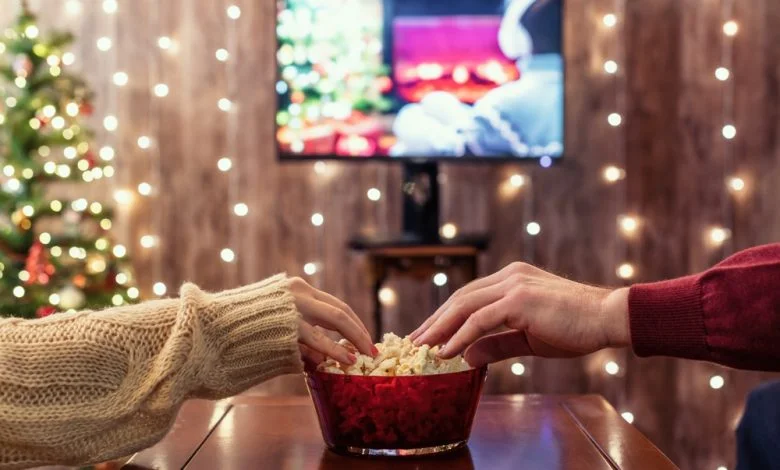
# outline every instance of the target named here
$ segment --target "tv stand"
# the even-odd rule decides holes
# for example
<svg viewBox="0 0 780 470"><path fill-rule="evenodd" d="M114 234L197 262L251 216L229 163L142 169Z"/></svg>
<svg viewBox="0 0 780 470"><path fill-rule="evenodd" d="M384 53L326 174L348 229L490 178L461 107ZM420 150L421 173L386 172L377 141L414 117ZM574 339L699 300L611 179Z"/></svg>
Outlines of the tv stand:
<svg viewBox="0 0 780 470"><path fill-rule="evenodd" d="M401 238L420 244L435 244L440 243L439 228L440 228L439 201L438 164L434 162L425 162L421 163L405 162L404 165L402 186L403 202L403 234Z"/></svg>

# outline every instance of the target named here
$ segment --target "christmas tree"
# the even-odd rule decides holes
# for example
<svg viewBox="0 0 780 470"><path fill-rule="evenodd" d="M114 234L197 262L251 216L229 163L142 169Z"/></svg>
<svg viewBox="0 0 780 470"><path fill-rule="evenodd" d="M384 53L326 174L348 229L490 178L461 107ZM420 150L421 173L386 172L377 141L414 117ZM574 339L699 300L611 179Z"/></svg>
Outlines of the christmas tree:
<svg viewBox="0 0 780 470"><path fill-rule="evenodd" d="M96 151L83 119L92 113L91 94L85 81L67 71L75 57L67 50L74 37L67 33L54 33L44 38L39 31L35 17L22 1L22 12L13 25L6 30L0 42L0 179L0 315L32 318L75 309L91 309L131 302L139 296L138 289L130 286L131 276L126 266L126 247L111 242L112 211L99 202L80 197L65 199L52 197L52 193L66 185L67 194L78 194L78 189L92 181L113 176L113 167L108 163L114 158L114 150L108 146Z"/></svg>
<svg viewBox="0 0 780 470"><path fill-rule="evenodd" d="M338 3L321 0L278 0L277 36L278 40L277 60L279 81L276 86L279 102L279 110L276 117L279 128L278 141L285 151L296 153L366 156L374 153L384 132L377 114L390 109L393 103L386 95L392 88L392 81L388 76L388 67L383 63L382 24L382 0L346 0Z"/></svg>

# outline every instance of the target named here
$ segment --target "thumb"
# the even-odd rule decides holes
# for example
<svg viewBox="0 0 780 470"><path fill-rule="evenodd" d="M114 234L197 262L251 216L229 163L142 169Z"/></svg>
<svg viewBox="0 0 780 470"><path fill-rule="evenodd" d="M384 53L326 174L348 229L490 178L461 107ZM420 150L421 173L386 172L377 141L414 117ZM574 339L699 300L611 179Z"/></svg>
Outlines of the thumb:
<svg viewBox="0 0 780 470"><path fill-rule="evenodd" d="M580 356L580 353L556 347L522 331L509 331L486 336L481 338L472 344L465 352L465 360L473 367L480 367L484 365L510 358L521 356L537 356L551 358L566 358Z"/></svg>

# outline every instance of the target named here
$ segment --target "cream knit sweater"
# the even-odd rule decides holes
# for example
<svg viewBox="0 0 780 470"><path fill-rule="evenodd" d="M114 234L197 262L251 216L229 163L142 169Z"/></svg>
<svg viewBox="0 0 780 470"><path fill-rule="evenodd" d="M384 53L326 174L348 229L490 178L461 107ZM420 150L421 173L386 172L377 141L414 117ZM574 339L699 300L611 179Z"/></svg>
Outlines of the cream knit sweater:
<svg viewBox="0 0 780 470"><path fill-rule="evenodd" d="M282 374L298 372L303 369L297 343L297 322L299 315L283 274L257 284L210 295L189 284L182 286L179 299L160 300L95 312L56 315L40 320L0 319L0 469L19 469L51 464L73 465L100 462L127 455L156 443L169 431L182 401L195 397L216 399L234 395L260 382Z"/></svg>

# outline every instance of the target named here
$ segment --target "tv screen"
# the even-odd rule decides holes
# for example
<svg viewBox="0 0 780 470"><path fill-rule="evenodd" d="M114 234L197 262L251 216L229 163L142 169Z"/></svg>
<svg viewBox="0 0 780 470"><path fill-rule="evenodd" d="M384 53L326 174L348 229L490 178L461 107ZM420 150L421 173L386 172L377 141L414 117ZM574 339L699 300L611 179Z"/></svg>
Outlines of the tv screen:
<svg viewBox="0 0 780 470"><path fill-rule="evenodd" d="M277 0L277 144L280 157L287 159L317 159L334 158L357 159L457 159L478 160L559 158L563 155L564 95L562 44L562 0Z"/></svg>

